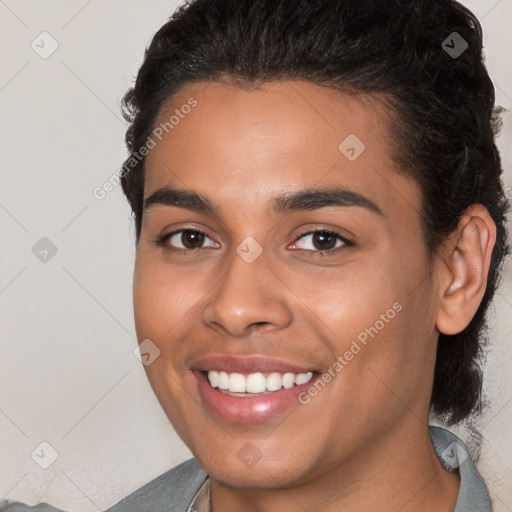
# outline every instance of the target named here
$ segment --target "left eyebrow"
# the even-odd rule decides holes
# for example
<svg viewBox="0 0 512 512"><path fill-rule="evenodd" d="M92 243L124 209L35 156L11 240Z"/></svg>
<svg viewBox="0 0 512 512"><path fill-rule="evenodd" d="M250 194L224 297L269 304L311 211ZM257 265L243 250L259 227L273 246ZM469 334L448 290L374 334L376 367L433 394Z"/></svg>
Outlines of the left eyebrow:
<svg viewBox="0 0 512 512"><path fill-rule="evenodd" d="M344 188L334 187L335 188L310 189L289 193L283 193L273 198L271 202L271 214L283 214L300 211L316 210L325 207L335 206L364 208L376 214L383 216L383 212L375 202L359 193ZM153 192L144 202L144 211L156 204L179 207L219 217L220 208L214 204L208 197L191 191L175 189L168 185Z"/></svg>
<svg viewBox="0 0 512 512"><path fill-rule="evenodd" d="M272 211L276 213L287 213L297 211L315 210L320 208L332 206L355 207L361 207L379 215L384 216L383 212L375 202L359 193L343 188L337 187L333 188L303 190L297 192L282 194L275 198L272 203Z"/></svg>

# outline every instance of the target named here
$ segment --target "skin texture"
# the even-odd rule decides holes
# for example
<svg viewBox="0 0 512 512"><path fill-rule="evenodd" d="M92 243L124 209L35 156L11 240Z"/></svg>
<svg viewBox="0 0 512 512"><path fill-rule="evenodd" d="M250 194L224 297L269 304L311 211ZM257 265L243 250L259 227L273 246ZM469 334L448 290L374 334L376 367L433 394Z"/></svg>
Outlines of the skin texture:
<svg viewBox="0 0 512 512"><path fill-rule="evenodd" d="M469 323L483 295L496 230L484 207L473 204L434 259L429 257L420 226L421 195L417 184L395 170L387 124L391 115L382 104L368 95L349 96L302 81L269 83L249 91L220 82L188 84L168 101L156 124L167 119L193 96L198 104L148 153L144 198L165 185L202 194L220 209L216 216L172 206L154 204L144 212L134 274L134 310L138 340L151 339L162 353L146 370L155 393L175 429L212 478L212 510L297 511L309 510L454 511L459 485L459 474L446 472L438 461L428 434L428 415L438 333L457 333ZM241 425L217 417L202 403L191 368L198 358L213 355L263 355L326 372L360 334L379 320L396 302L402 307L306 406L298 403L277 416L259 424ZM332 206L283 214L269 213L270 199L279 194L336 185L362 194L378 205L381 215L359 206ZM184 249L181 234L165 241L169 252L154 242L158 237L180 229L200 230L207 235L198 249ZM348 238L354 246L337 241L330 254L317 255L324 245L306 232L322 228ZM264 250L254 262L248 263L235 252L238 245L251 236ZM366 149L352 162L337 147L350 134L356 134ZM252 467L245 466L237 455L251 441L262 456Z"/></svg>

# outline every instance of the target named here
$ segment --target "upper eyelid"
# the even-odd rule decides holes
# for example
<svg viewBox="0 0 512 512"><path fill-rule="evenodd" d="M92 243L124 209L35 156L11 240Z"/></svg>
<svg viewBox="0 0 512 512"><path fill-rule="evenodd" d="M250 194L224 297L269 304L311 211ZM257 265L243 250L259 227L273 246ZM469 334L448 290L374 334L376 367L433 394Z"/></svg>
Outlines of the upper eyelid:
<svg viewBox="0 0 512 512"><path fill-rule="evenodd" d="M306 231L297 237L297 241L298 240L305 236L314 234L318 232L327 233L328 233L332 234L341 239L344 241L351 242L351 240L347 237L337 231L338 230L332 229L323 228L320 228L316 229L311 229L307 231Z"/></svg>

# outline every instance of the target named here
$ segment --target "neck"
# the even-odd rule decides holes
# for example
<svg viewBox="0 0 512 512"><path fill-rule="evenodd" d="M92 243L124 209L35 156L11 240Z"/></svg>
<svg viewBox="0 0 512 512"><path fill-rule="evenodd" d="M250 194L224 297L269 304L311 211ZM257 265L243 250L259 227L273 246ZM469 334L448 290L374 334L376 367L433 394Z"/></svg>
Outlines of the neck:
<svg viewBox="0 0 512 512"><path fill-rule="evenodd" d="M322 474L299 485L288 484L280 486L280 475L274 475L275 485L272 489L239 489L211 479L212 512L219 512L227 510L243 510L247 512L269 512L277 510L321 510L325 512L337 512L345 510L353 512L366 512L373 509L382 512L429 512L433 510L440 512L454 512L461 479L458 473L450 473L443 468L436 454L426 425L420 425L416 417L414 423L395 427L392 432L367 444L364 451L353 460L340 462L331 466Z"/></svg>

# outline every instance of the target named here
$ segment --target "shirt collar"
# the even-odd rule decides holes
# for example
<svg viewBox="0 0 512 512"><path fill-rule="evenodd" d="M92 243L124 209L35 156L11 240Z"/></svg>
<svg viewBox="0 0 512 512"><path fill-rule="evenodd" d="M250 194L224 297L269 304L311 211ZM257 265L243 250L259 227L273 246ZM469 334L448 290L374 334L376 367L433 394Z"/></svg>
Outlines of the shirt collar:
<svg viewBox="0 0 512 512"><path fill-rule="evenodd" d="M210 502L210 480L211 479L207 478L198 491L195 496L192 502L186 512L210 512L211 507Z"/></svg>

